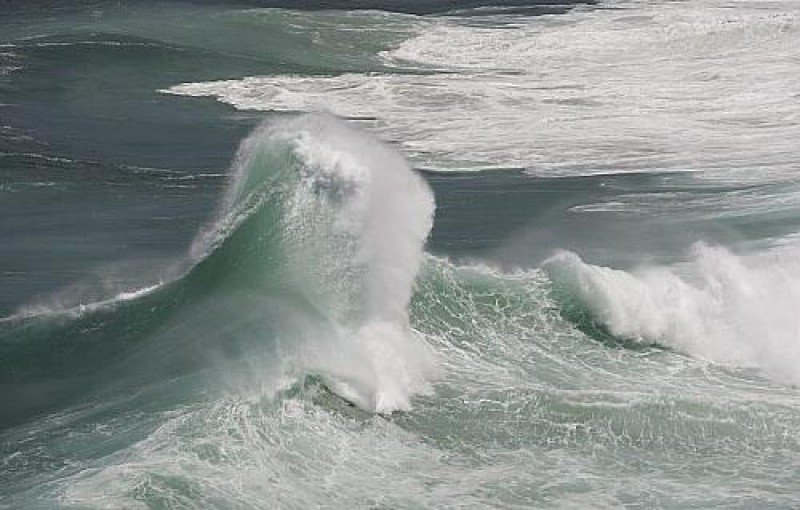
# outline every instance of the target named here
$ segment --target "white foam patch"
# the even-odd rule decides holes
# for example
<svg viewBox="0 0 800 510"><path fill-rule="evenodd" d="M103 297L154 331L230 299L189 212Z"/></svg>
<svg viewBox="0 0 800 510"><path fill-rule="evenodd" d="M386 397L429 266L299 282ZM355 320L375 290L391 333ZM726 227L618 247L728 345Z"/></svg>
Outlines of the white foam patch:
<svg viewBox="0 0 800 510"><path fill-rule="evenodd" d="M800 300L800 246L796 245L756 256L737 256L723 248L698 244L694 247L692 260L683 268L649 267L630 272L585 263L574 253L563 251L544 263L544 267L553 281L585 306L595 319L616 336L642 342L655 342L713 362L760 369L775 378L794 383L800 382L800 317L797 313L797 304Z"/></svg>
<svg viewBox="0 0 800 510"><path fill-rule="evenodd" d="M358 506L389 490L394 497L405 496L424 501L433 500L417 473L439 466L443 470L448 468L438 463L436 450L419 443L413 435L382 419L357 423L300 400L286 400L278 407L229 398L207 405L176 411L145 439L68 478L57 490L55 495L63 506L111 508L192 507L314 507L324 503L342 507ZM394 479L391 490L385 486L386 476L403 473L404 483Z"/></svg>
<svg viewBox="0 0 800 510"><path fill-rule="evenodd" d="M502 167L522 167L538 175L552 176L625 172L697 170L706 178L758 181L793 176L800 130L800 106L795 85L800 36L797 2L707 1L688 3L615 2L612 9L577 9L563 16L507 17L499 27L494 16L482 25L480 18L443 18L419 21L418 34L381 55L389 65L434 71L430 74L348 74L324 77L274 76L172 86L164 92L192 96L211 96L242 109L273 110L329 110L343 117L374 118L372 126L385 139L398 142L416 165L436 169Z"/></svg>

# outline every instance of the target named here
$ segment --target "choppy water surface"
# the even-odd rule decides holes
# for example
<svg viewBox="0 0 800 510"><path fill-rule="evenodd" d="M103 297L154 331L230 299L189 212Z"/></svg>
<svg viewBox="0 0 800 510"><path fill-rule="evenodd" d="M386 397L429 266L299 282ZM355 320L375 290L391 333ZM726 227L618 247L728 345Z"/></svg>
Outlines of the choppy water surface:
<svg viewBox="0 0 800 510"><path fill-rule="evenodd" d="M613 1L585 4L395 2L390 5L354 4L243 6L209 2L140 4L8 4L0 19L0 508L528 508L794 508L800 501L800 373L799 150L800 6L793 1Z"/></svg>

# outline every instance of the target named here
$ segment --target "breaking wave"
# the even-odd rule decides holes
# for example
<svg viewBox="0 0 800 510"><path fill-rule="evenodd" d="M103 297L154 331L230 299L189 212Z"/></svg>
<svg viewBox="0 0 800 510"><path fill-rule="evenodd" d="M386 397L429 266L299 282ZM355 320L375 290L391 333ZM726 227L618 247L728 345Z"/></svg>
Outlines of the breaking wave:
<svg viewBox="0 0 800 510"><path fill-rule="evenodd" d="M423 248L432 223L434 199L425 181L411 170L399 154L331 116L311 115L274 121L261 126L242 143L232 169L229 185L214 220L198 234L190 250L190 267L170 282L96 303L57 310L32 307L0 324L0 346L7 369L0 384L16 385L18 394L39 395L43 400L5 397L4 402L12 412L35 412L127 374L141 381L152 378L154 371L168 376L235 359L263 360L252 364L253 376L268 380L273 391L313 373L323 378L327 386L348 401L372 412L388 412L409 407L411 395L427 390L428 378L436 370L429 347L409 326L408 307L416 275L423 258Z"/></svg>
<svg viewBox="0 0 800 510"><path fill-rule="evenodd" d="M797 367L800 360L800 322L795 307L800 300L800 267L796 247L750 256L739 256L722 247L698 243L693 246L691 260L681 267L645 267L630 272L589 264L572 252L560 252L543 264L564 299L588 312L592 319L616 337L637 342L656 343L712 362L759 369L774 378L795 383L799 382Z"/></svg>

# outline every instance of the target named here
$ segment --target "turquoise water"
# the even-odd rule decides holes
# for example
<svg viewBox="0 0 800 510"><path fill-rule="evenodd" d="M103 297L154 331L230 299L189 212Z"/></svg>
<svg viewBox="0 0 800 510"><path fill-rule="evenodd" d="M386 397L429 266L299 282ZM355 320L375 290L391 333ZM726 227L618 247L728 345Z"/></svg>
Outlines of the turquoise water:
<svg viewBox="0 0 800 510"><path fill-rule="evenodd" d="M800 266L796 241L800 218L796 173L798 12L794 2L615 2L569 5L504 2L500 5L415 3L248 6L216 3L8 4L0 20L0 508L794 508L800 499L798 409Z"/></svg>

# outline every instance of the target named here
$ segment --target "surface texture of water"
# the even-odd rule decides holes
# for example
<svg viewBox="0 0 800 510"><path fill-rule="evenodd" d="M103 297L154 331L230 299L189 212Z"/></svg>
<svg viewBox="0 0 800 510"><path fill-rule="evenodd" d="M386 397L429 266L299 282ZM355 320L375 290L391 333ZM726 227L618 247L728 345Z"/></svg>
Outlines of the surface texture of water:
<svg viewBox="0 0 800 510"><path fill-rule="evenodd" d="M800 10L794 1L449 2L355 0L344 2L7 2L0 7L0 444L0 508L795 508L800 500L799 267L800 197L798 180Z"/></svg>

